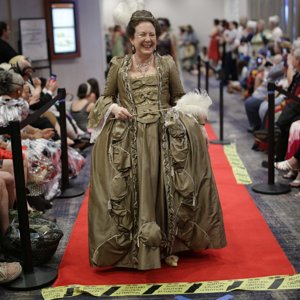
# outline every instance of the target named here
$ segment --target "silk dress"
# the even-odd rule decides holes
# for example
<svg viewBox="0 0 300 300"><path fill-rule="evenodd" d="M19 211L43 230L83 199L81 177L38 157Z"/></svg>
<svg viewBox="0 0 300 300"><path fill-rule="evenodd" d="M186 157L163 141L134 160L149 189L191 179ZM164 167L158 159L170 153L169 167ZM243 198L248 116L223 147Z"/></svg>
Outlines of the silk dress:
<svg viewBox="0 0 300 300"><path fill-rule="evenodd" d="M206 142L201 130L201 126L195 117L171 109L184 93L179 77L177 68L171 56L160 56L155 54L156 74L136 78L130 77L131 55L112 59L103 95L99 98L89 116L89 126L98 131L92 153L88 217L89 258L91 266L114 266L132 268L143 270L160 268L162 259L171 254L188 250L203 250L209 248L223 248L226 244L226 240L221 207L208 153ZM114 119L110 111L110 105L115 102L128 109L134 118L125 121Z"/></svg>

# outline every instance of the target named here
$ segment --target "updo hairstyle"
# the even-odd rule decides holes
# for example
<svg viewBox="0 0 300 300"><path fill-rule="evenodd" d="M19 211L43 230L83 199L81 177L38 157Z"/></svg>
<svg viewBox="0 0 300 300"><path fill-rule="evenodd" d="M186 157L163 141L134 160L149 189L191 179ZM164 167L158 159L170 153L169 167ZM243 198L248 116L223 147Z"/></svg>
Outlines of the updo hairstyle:
<svg viewBox="0 0 300 300"><path fill-rule="evenodd" d="M77 91L77 96L79 99L83 99L89 96L91 92L91 85L87 82L80 84Z"/></svg>
<svg viewBox="0 0 300 300"><path fill-rule="evenodd" d="M3 95L8 95L11 93L15 92L22 87L23 87L24 83L22 76L12 71L8 71L0 68L0 96Z"/></svg>
<svg viewBox="0 0 300 300"><path fill-rule="evenodd" d="M148 22L152 23L155 29L157 39L160 36L161 32L160 26L157 20L158 19L155 19L151 12L144 10L138 10L132 14L131 18L127 26L126 31L128 38L133 38L135 33L135 30L136 26L143 22Z"/></svg>

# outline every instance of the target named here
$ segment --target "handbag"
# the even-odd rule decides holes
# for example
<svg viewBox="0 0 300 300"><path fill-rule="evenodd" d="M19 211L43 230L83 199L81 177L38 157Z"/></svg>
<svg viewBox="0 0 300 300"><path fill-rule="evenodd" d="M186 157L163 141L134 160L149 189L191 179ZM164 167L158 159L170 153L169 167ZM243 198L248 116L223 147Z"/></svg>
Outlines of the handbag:
<svg viewBox="0 0 300 300"><path fill-rule="evenodd" d="M63 235L63 232L60 230L55 222L48 220L40 216L36 216L32 217L29 216L29 228L32 253L33 265L35 266L42 265L46 263L51 259L54 254ZM23 262L23 251L21 243L19 225L18 218L19 217L15 216L10 225L3 238L2 243L2 251L5 257L9 261L14 261Z"/></svg>

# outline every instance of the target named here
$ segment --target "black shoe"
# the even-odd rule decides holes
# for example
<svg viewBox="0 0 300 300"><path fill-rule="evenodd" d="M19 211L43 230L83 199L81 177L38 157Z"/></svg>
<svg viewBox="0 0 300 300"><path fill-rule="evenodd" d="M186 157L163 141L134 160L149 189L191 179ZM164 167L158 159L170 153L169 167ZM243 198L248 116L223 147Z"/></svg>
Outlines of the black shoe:
<svg viewBox="0 0 300 300"><path fill-rule="evenodd" d="M261 166L264 168L268 168L268 161L264 160L263 162L262 160Z"/></svg>
<svg viewBox="0 0 300 300"><path fill-rule="evenodd" d="M252 150L256 151L260 151L259 147L260 146L256 143L255 142L251 148Z"/></svg>
<svg viewBox="0 0 300 300"><path fill-rule="evenodd" d="M52 203L49 201L45 199L43 195L33 196L27 195L27 200L30 206L34 208L39 211L45 212L45 210L52 208Z"/></svg>

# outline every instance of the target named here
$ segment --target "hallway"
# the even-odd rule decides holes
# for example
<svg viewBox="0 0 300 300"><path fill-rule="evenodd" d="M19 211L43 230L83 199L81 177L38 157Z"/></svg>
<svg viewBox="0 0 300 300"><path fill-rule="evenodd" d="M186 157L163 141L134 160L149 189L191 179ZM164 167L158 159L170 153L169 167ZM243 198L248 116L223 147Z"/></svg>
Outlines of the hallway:
<svg viewBox="0 0 300 300"><path fill-rule="evenodd" d="M279 195L266 195L253 192L250 184L247 188L256 204L288 258L293 265L298 274L300 270L299 237L300 231L300 201L299 203L300 191L297 189L292 189L290 193ZM236 144L237 151L249 174L253 184L260 183L267 183L268 179L268 170L261 166L262 161L267 159L266 153L251 150L255 138L247 131L248 123L244 109L243 101L239 99L241 95L235 94L227 94L224 88L224 139ZM52 267L57 268L63 254L81 203L83 196L69 199L56 199L52 209L46 212L46 215L57 218L58 224L64 232L64 236L61 241L58 249L50 264ZM217 299L223 296L230 294L234 300L239 299L245 300L260 299L289 299L300 299L300 292L296 290L288 290L286 291L261 291L253 292L237 291L224 294L209 294L187 295L184 299ZM219 83L216 79L210 78L209 94L213 102L209 116L209 120L214 129L217 136L219 136ZM19 292L10 291L0 288L0 299L42 299L40 290ZM91 147L85 150L87 158L86 165L77 178L72 182L84 189L87 187L89 178L90 158ZM191 91L197 87L197 76L183 72L186 91ZM275 182L287 183L276 170L275 172ZM95 299L94 297L88 296L80 296L73 299ZM163 299L178 299L174 296L167 296ZM162 299L162 297L151 297L146 299ZM204 77L202 77L202 87L204 87ZM137 299L137 297L130 297L130 299ZM124 298L113 298L116 299L126 299ZM211 160L215 159L211 156Z"/></svg>

